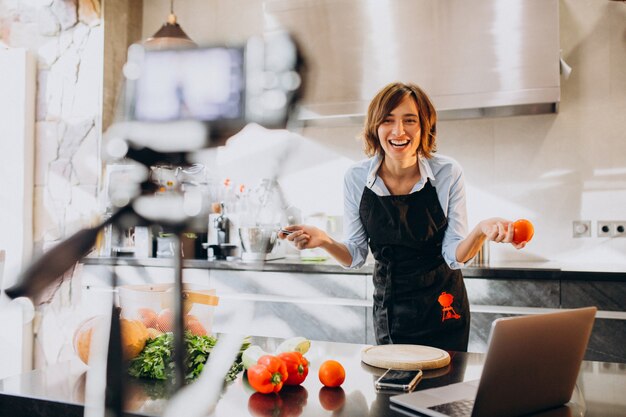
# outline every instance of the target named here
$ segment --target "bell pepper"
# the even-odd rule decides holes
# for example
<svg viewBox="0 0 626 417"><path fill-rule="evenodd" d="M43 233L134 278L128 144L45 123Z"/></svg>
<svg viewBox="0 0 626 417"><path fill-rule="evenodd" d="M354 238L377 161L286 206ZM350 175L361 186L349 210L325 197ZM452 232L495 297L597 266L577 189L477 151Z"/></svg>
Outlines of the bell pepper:
<svg viewBox="0 0 626 417"><path fill-rule="evenodd" d="M247 376L251 386L258 392L266 394L274 392L279 392L282 388L284 381L288 379L288 374L285 363L278 357L270 355L264 355L258 359L257 364L250 367L247 371Z"/></svg>
<svg viewBox="0 0 626 417"><path fill-rule="evenodd" d="M276 355L285 363L288 375L287 379L284 383L287 385L300 385L306 378L308 374L308 368L309 362L301 353L293 351L295 352L286 352Z"/></svg>

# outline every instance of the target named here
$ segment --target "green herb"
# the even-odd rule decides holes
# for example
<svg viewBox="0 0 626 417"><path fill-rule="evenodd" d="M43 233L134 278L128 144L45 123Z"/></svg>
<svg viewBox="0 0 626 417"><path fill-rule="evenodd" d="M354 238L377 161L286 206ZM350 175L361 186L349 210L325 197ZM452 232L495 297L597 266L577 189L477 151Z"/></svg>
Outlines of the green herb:
<svg viewBox="0 0 626 417"><path fill-rule="evenodd" d="M173 366L172 358L173 344L173 337L172 333L166 333L153 339L149 339L141 353L130 362L129 370L129 374L135 377L165 380L171 374Z"/></svg>
<svg viewBox="0 0 626 417"><path fill-rule="evenodd" d="M186 332L185 337L186 348L187 352L185 366L186 364L187 373L185 377L188 380L195 379L201 372L208 358L211 351L215 345L216 339L211 336L195 336L188 332Z"/></svg>
<svg viewBox="0 0 626 417"><path fill-rule="evenodd" d="M166 333L153 339L149 339L141 353L131 361L128 372L132 377L164 380L174 377L174 365L172 355L174 342L172 333ZM188 382L195 379L201 372L217 340L214 336L196 336L189 332L185 332L186 359L185 363L187 371L185 378ZM241 353L251 345L247 337L242 345L235 361L224 379L228 382L234 380L243 369L241 362Z"/></svg>

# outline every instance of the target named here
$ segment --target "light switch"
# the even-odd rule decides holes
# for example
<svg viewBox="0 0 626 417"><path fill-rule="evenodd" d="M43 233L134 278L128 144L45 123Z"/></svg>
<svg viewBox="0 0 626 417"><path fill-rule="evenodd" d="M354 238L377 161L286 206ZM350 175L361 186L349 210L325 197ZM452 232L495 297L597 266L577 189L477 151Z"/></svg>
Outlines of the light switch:
<svg viewBox="0 0 626 417"><path fill-rule="evenodd" d="M585 220L580 220L576 221L573 221L573 237L576 238L587 237L591 237L591 221Z"/></svg>

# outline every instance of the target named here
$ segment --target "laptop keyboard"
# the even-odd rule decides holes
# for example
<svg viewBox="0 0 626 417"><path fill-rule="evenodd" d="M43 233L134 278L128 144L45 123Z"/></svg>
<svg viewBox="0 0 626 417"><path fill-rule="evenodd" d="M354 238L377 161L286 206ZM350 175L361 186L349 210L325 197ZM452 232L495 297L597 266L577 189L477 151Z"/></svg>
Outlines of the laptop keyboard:
<svg viewBox="0 0 626 417"><path fill-rule="evenodd" d="M471 415L475 400L471 399L466 400L461 400L429 407L429 409L433 410L452 417L470 417Z"/></svg>

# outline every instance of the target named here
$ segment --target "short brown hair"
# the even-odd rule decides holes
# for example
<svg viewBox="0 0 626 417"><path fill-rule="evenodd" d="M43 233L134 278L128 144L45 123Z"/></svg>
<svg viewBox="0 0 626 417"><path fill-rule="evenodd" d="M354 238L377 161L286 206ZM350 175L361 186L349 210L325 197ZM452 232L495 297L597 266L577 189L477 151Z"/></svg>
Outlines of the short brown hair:
<svg viewBox="0 0 626 417"><path fill-rule="evenodd" d="M415 84L395 82L387 85L377 93L370 103L368 109L365 121L364 130L362 134L364 142L364 150L367 156L373 156L382 153L383 151L379 141L377 130L384 120L400 103L406 96L410 95L415 101L418 111L418 115L420 126L420 143L417 151L427 158L432 157L432 153L436 151L436 111L431 101L426 93Z"/></svg>

